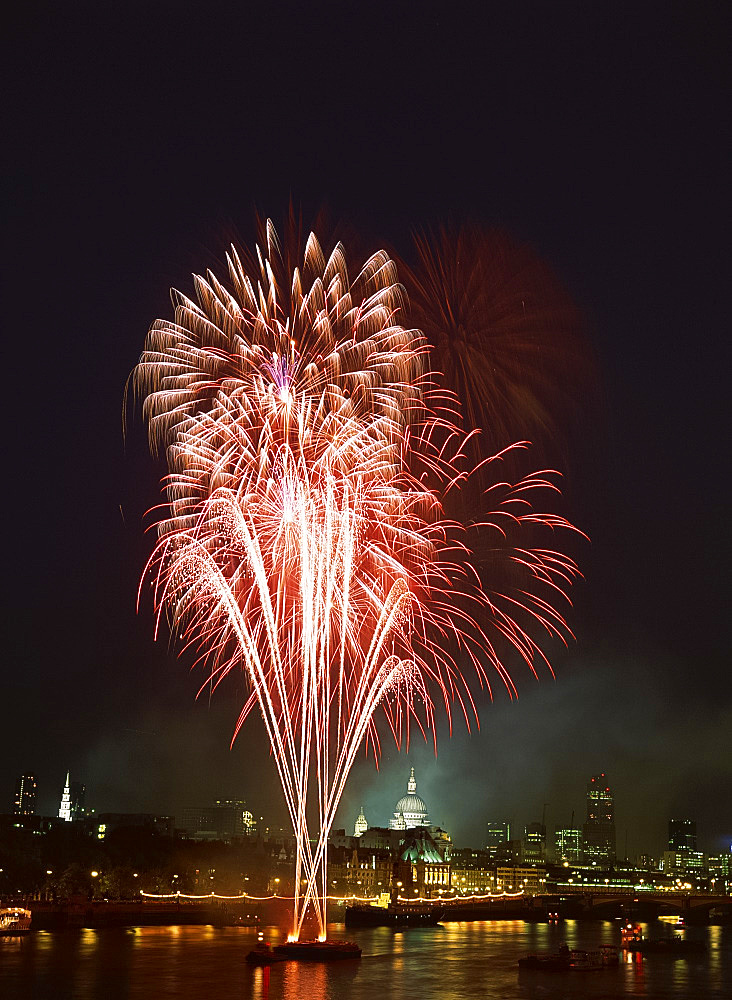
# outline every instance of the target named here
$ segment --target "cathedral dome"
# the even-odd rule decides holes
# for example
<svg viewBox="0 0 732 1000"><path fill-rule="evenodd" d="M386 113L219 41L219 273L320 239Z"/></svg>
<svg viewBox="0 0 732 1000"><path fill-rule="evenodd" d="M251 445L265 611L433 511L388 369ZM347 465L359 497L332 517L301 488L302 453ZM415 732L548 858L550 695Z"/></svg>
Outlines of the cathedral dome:
<svg viewBox="0 0 732 1000"><path fill-rule="evenodd" d="M417 794L407 794L397 801L395 808L397 814L401 813L407 816L407 814L427 814L427 807L423 800Z"/></svg>
<svg viewBox="0 0 732 1000"><path fill-rule="evenodd" d="M411 773L407 788L407 794L401 798L396 804L393 817L390 821L390 829L409 829L417 827L429 826L426 803L416 793L416 781L414 775L414 768L411 768Z"/></svg>

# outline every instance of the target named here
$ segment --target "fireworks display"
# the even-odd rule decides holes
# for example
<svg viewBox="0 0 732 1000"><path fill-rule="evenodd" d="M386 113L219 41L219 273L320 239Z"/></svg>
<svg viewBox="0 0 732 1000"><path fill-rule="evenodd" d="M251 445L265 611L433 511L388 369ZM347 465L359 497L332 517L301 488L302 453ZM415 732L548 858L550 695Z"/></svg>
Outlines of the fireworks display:
<svg viewBox="0 0 732 1000"><path fill-rule="evenodd" d="M398 270L410 296L410 319L426 335L432 350L432 367L443 374L446 386L458 394L468 426L482 429L480 437L474 439L472 453L477 458L505 446L507 442L526 438L554 459L561 453L567 426L594 393L594 368L579 312L553 272L529 245L518 243L500 230L466 226L425 233L415 238L417 262L413 267L401 261Z"/></svg>
<svg viewBox="0 0 732 1000"><path fill-rule="evenodd" d="M492 512L467 527L447 517L443 500L473 473L456 402L430 375L429 346L421 332L407 328L407 306L394 263L383 251L369 258L351 282L341 245L326 259L314 235L307 240L301 265L292 269L269 222L262 248L250 262L230 251L226 285L210 273L195 277L195 300L174 291L175 320L154 322L135 374L153 450L167 456L166 515L158 524L158 542L150 564L159 628L165 619L179 644L205 662L213 686L234 670L243 671L251 691L237 723L237 733L252 710L259 710L269 739L296 839L295 897L291 939L299 937L307 913L313 914L325 939L328 835L355 756L364 747L379 753L380 728L401 744L412 729L433 734L436 707L442 706L451 718L456 704L469 726L476 715L468 681L488 686L492 669L513 690L503 653L511 647L532 667L543 655L536 636L565 638L569 633L557 606L578 570L571 557L518 540L539 530L573 530L563 517L538 512L529 500L557 489L550 473L535 474L512 484L494 483ZM485 555L497 552L513 572L487 581L472 554L476 546Z"/></svg>

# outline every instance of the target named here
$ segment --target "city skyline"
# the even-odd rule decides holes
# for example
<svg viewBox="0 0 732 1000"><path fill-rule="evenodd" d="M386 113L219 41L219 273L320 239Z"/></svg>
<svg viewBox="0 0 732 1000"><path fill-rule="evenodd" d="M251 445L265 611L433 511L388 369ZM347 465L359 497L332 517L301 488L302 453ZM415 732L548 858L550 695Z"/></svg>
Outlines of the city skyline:
<svg viewBox="0 0 732 1000"><path fill-rule="evenodd" d="M665 823L674 815L695 818L701 839L732 837L732 676L728 668L728 575L725 559L729 500L727 371L726 234L719 220L727 195L727 168L718 129L725 117L723 31L710 11L643 6L616 12L573 5L533 12L486 9L473 20L448 19L440 6L393 14L385 34L378 19L365 18L357 33L337 18L322 36L295 6L283 13L258 8L244 26L235 14L171 23L162 8L147 10L143 25L112 10L14 10L9 23L8 221L3 268L7 353L8 457L20 525L7 538L7 640L0 719L6 746L0 782L9 803L17 775L34 768L44 812L54 816L66 768L86 783L89 803L102 809L182 808L186 799L262 788L262 810L286 819L264 732L258 721L228 749L246 691L240 679L195 700L203 677L152 636L150 607L136 608L138 583L152 547L145 514L159 501L159 469L150 464L139 420L121 431L124 390L152 318L169 314L168 286L190 289L190 271L218 267L229 240L252 245L255 208L281 222L291 200L309 226L324 205L361 260L382 246L413 262L413 234L464 221L529 247L576 304L598 372L586 414L562 424L559 459L566 513L592 540L577 552L584 578L574 592L570 622L577 640L550 652L555 675L511 663L519 698L512 702L501 688L478 695L481 730L439 728L439 757L415 739L407 755L385 747L380 770L360 759L346 787L339 824L361 806L392 812L391 790L413 764L435 821L476 840L485 818L502 814L538 821L544 802L563 824L582 809L586 776L606 769L613 779L619 844L628 828L630 852L663 840ZM205 74L186 54L199 45L219 56ZM241 31L268 40L242 59ZM526 468L543 468L543 453L535 449Z"/></svg>
<svg viewBox="0 0 732 1000"><path fill-rule="evenodd" d="M578 808L572 808L571 819L562 813L556 814L550 803L544 801L538 811L528 806L509 813L497 804L493 814L485 813L480 831L480 819L467 828L458 816L454 822L428 818L427 825L446 829L456 847L485 848L487 825L511 827L511 839L522 839L528 827L544 825L547 850L561 831L576 830L582 838L586 805L589 813L587 790L594 778L585 775L585 785L580 781L577 787ZM700 849L712 854L732 849L732 839L698 825L695 815L677 812L673 815L653 817L657 831L651 843L643 841L631 816L623 827L615 825L616 846L614 851L619 863L627 858L631 862L644 855L662 856L664 851L673 847ZM63 787L62 807L68 794L69 815L60 817L67 820L90 818L97 814L154 814L173 818L176 828L186 829L186 815L207 814L214 810L236 804L253 811L247 813L255 823L287 836L287 825L279 815L261 815L256 795L208 794L169 809L163 802L156 808L119 808L119 804L108 800L103 807L83 808L73 811L73 787L87 789L79 780L68 783ZM400 828L395 822L394 804L400 785L390 787L383 776L378 797L365 795L354 816L347 815L346 806L339 808L335 828L350 831L363 810L368 826ZM40 806L34 810L36 815L50 817L61 816L60 809L46 811ZM415 778L415 767L409 767L413 775L405 783L409 790ZM617 803L617 791L613 783L611 794L613 803ZM383 804L391 796L391 805L385 814ZM444 813L437 801L435 815ZM350 798L358 797L358 787ZM425 785L433 789L433 785L425 780ZM676 840L672 839L672 827L675 831ZM426 806L432 810L433 799ZM429 765L425 770L429 778Z"/></svg>

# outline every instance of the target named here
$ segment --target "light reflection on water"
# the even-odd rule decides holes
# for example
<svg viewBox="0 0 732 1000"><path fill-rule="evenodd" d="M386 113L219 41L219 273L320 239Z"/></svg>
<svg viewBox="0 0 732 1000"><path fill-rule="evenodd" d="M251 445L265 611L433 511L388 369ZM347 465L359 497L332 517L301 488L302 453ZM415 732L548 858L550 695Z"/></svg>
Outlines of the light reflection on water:
<svg viewBox="0 0 732 1000"><path fill-rule="evenodd" d="M509 1000L598 1000L616 997L640 997L651 1000L699 1000L729 997L728 986L732 979L732 927L688 928L685 937L699 937L707 943L707 953L681 960L658 954L643 961L629 954L617 968L591 973L544 974L518 971L517 958L532 951L555 951L561 942L588 949L619 941L618 922L587 923L568 921L555 925L487 921L444 925L401 932L382 927L347 932L340 924L331 928L334 937L356 938L363 949L363 960L338 962L329 965L286 962L267 968L250 968L244 959L256 940L256 929L200 927L155 927L34 933L26 938L0 940L0 997L16 1000L157 1000L219 1000L386 1000L393 996L423 1000ZM265 937L274 944L283 939L280 930L265 927ZM650 937L668 934L668 927L643 926Z"/></svg>

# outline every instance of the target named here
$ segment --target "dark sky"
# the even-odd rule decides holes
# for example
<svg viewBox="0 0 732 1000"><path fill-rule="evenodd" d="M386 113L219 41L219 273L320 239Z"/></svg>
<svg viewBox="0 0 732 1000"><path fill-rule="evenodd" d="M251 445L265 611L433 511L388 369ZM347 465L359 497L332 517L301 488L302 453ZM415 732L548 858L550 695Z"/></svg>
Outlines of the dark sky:
<svg viewBox="0 0 732 1000"><path fill-rule="evenodd" d="M156 501L158 476L137 421L122 444L123 389L153 318L169 315L168 287L191 288L189 275L217 258L233 230L250 240L255 208L280 220L291 198L310 215L323 204L357 231L369 250L387 244L408 251L411 230L451 219L499 227L532 244L559 274L586 315L601 378L597 420L572 431L578 445L566 471L568 512L590 535L572 621L578 641L540 684L518 671L519 701L482 702L480 734L443 736L438 759L422 744L398 755L386 742L380 772L360 761L344 796L339 822L350 827L362 802L371 824L385 823L413 763L431 814L460 844L480 842L485 819L505 817L519 824L538 818L545 802L549 825L583 817L583 789L590 774L605 769L615 793L620 847L627 829L629 853L660 849L668 817L695 817L706 849L732 840L732 691L728 638L729 390L728 36L724 3L421 3L403 11L392 4L148 3L18 4L5 26L3 315L6 629L1 694L0 809L9 808L16 774L35 769L43 811L55 811L66 768L88 785L89 803L99 809L172 811L220 795L244 795L260 815L285 819L261 724L251 721L232 753L227 746L243 693L234 686L195 703L199 678L152 640L149 610L135 614L136 584L153 541L143 533L143 512Z"/></svg>

